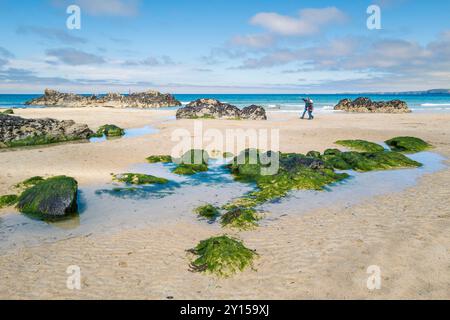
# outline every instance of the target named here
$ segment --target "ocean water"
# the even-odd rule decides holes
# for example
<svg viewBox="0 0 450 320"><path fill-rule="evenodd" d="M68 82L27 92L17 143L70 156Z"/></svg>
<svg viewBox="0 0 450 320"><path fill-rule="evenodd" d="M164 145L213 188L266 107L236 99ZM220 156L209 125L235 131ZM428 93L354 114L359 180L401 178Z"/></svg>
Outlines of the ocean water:
<svg viewBox="0 0 450 320"><path fill-rule="evenodd" d="M314 94L310 95L296 94L175 94L175 97L185 105L194 100L201 98L212 98L235 105L239 107L244 107L253 104L261 105L268 110L279 112L300 112L304 107L304 102L300 99L307 96L311 98L315 101L316 112L323 113L334 112L333 107L342 99L347 98L354 99L361 96L365 96L377 101L386 101L396 99L406 101L413 112L450 112L450 94L438 94L406 95L398 94L394 95L378 94ZM26 101L40 96L40 94L0 94L0 108L18 108L33 107L23 105Z"/></svg>

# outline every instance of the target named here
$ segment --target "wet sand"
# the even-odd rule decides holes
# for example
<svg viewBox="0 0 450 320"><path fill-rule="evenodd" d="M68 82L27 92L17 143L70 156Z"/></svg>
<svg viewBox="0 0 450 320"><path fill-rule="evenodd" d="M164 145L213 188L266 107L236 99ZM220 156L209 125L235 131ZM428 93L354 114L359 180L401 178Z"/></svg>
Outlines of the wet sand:
<svg viewBox="0 0 450 320"><path fill-rule="evenodd" d="M260 256L255 265L257 271L248 270L229 279L222 279L189 272L186 251L198 242L221 231L199 222L172 221L104 234L80 236L32 247L0 251L0 298L47 298L54 299L89 298L107 298L165 299L169 296L176 298L275 299L355 298L450 299L450 171L448 167L441 171L423 176L416 185L406 190L369 198L363 202L349 206L334 205L311 210L301 215L291 213L264 225L254 231L238 233L247 246L258 251ZM189 120L162 122L174 115L173 111L118 110L113 109L20 109L16 114L26 117L50 117L86 123L94 129L102 124L112 123L128 129L152 125L161 131L156 134L97 143L76 143L0 152L0 194L11 192L10 186L31 176L64 174L75 177L82 187L110 182L110 172L121 172L153 155L170 153L172 147L171 132L177 128L191 129L194 122ZM270 113L268 122L203 120L204 128L280 128L280 150L286 152L322 151L332 146L335 140L354 138L381 141L400 135L413 135L424 139L436 146L435 152L450 158L450 114L430 114L381 115L375 114L318 114L315 121L300 121L295 114ZM82 290L74 291L66 289L66 268L71 265L80 265L82 273ZM366 288L366 270L371 264L381 267L382 285L380 290L371 291ZM0 224L2 214L11 213L11 208L0 211ZM225 229L228 234L236 233Z"/></svg>

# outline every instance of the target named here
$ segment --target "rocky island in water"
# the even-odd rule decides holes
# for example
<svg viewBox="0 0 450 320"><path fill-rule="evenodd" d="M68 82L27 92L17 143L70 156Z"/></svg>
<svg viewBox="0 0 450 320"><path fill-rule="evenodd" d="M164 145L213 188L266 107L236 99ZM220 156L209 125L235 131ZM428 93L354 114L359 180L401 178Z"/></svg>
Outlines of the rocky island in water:
<svg viewBox="0 0 450 320"><path fill-rule="evenodd" d="M105 95L96 96L96 95L87 96L70 93L64 93L50 89L46 89L43 96L31 100L24 103L27 105L52 106L59 107L70 107L74 108L79 107L102 107L125 108L156 108L176 106L181 106L181 102L175 99L174 95L168 94L164 94L157 91L150 90L145 92L136 93L132 93L128 95L124 95L117 93L109 93Z"/></svg>

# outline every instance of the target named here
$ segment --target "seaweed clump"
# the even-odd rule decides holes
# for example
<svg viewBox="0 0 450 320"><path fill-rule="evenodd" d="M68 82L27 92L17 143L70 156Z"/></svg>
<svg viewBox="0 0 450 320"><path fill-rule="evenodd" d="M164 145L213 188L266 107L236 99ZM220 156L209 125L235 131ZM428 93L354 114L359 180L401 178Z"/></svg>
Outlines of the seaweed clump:
<svg viewBox="0 0 450 320"><path fill-rule="evenodd" d="M188 251L198 257L190 264L191 271L196 272L208 272L216 275L220 277L228 277L240 271L242 271L248 267L252 267L254 259L257 255L255 251L247 248L240 240L224 235L223 235L203 240L194 248Z"/></svg>
<svg viewBox="0 0 450 320"><path fill-rule="evenodd" d="M385 141L385 142L393 151L407 153L415 153L419 152L424 151L432 147L430 144L419 138L406 136L404 137L398 137Z"/></svg>
<svg viewBox="0 0 450 320"><path fill-rule="evenodd" d="M218 208L210 204L208 204L199 207L195 209L195 211L200 217L205 218L209 220L214 221L219 215L220 217L220 212Z"/></svg>
<svg viewBox="0 0 450 320"><path fill-rule="evenodd" d="M225 214L222 215L221 220L221 225L224 227L230 227L242 230L248 230L253 228L257 226L257 222L260 220L260 216L257 214L255 209L249 207L241 206L230 206Z"/></svg>
<svg viewBox="0 0 450 320"><path fill-rule="evenodd" d="M179 165L172 171L176 174L183 175L193 175L200 172L204 172L208 171L208 164L209 156L207 151L197 149L193 149L188 151L180 158L174 161Z"/></svg>
<svg viewBox="0 0 450 320"><path fill-rule="evenodd" d="M5 110L0 112L2 114L4 114L9 115L14 114L14 110L12 109L7 109Z"/></svg>
<svg viewBox="0 0 450 320"><path fill-rule="evenodd" d="M101 126L96 132L95 134L90 137L104 137L102 136L111 137L120 137L124 135L125 135L125 130L115 125L106 124L106 125Z"/></svg>
<svg viewBox="0 0 450 320"><path fill-rule="evenodd" d="M39 176L34 176L23 181L15 186L17 188L25 188L37 185L37 184L42 182L46 180L43 177Z"/></svg>
<svg viewBox="0 0 450 320"><path fill-rule="evenodd" d="M384 150L383 146L380 145L376 143L370 142L365 140L361 140L357 139L358 140L340 140L335 142L335 144L350 148L351 149L356 151L367 152L383 152Z"/></svg>
<svg viewBox="0 0 450 320"><path fill-rule="evenodd" d="M150 175L134 173L125 173L121 174L113 175L113 180L124 183L136 185L153 184L165 184L169 182L169 180L163 178L157 177Z"/></svg>
<svg viewBox="0 0 450 320"><path fill-rule="evenodd" d="M18 196L16 195L2 195L4 196L0 196L0 209L14 205L18 200Z"/></svg>

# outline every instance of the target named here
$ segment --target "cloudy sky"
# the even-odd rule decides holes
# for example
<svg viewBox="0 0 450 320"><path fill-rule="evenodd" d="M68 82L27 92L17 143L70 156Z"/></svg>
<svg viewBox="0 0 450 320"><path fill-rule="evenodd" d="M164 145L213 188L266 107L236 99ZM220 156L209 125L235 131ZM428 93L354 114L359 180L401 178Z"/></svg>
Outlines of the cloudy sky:
<svg viewBox="0 0 450 320"><path fill-rule="evenodd" d="M387 91L403 91L450 87L450 2L423 0L358 0L354 1L294 0L172 0L168 1L146 0L0 0L0 93L39 93L46 87L85 93L98 93L112 91L126 92L152 88L177 93L312 93ZM381 7L382 30L369 30L366 25L367 7L375 3ZM81 9L81 30L69 30L66 26L67 6L76 3Z"/></svg>

